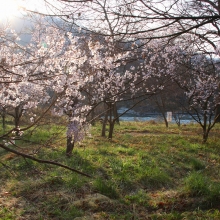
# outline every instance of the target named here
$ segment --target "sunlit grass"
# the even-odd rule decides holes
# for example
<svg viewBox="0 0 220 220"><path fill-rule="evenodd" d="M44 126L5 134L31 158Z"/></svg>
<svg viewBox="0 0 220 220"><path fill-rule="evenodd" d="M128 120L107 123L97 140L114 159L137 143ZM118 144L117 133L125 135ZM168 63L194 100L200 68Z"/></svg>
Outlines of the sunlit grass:
<svg viewBox="0 0 220 220"><path fill-rule="evenodd" d="M202 139L200 135L201 130L199 126L195 124L179 127L172 123L168 129L163 124L142 122L123 122L115 126L113 140L101 137L101 125L97 124L91 131L92 137L87 138L81 143L75 146L72 157L68 158L65 155L65 126L50 125L42 126L24 134L25 141L19 141L18 145L23 148L18 149L42 159L59 162L89 174L94 178L87 178L62 168L50 165L40 164L36 162L3 152L1 154L1 180L5 185L4 191L9 192L10 199L15 198L26 202L20 213L20 216L36 215L36 219L70 219L74 217L86 215L97 211L83 207L73 207L72 202L89 194L100 193L117 202L116 206L109 211L109 207L101 204L99 210L103 210L98 214L107 219L141 219L147 216L153 219L178 219L189 218L195 219L199 216L211 216L217 219L220 215L216 204L220 203L220 152L219 125L217 125L206 144L202 144ZM0 213L3 219L11 215L11 219L16 219L11 208L5 205ZM51 137L55 131L56 135Z"/></svg>

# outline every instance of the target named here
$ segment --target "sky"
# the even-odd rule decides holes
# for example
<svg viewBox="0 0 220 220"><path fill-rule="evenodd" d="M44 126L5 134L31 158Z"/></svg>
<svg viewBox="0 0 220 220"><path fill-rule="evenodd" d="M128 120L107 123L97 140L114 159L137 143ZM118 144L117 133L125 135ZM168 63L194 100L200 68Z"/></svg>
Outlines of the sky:
<svg viewBox="0 0 220 220"><path fill-rule="evenodd" d="M16 17L20 17L25 13L24 10L26 8L33 10L39 9L43 11L44 9L43 4L43 0L0 0L0 22L8 21L18 18Z"/></svg>

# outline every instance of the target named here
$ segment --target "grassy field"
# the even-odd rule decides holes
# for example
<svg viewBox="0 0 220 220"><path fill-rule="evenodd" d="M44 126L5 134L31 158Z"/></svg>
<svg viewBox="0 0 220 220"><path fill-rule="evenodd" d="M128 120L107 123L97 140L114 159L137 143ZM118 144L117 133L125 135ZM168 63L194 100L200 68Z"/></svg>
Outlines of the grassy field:
<svg viewBox="0 0 220 220"><path fill-rule="evenodd" d="M38 163L6 152L0 149L0 178L1 183L0 194L0 219L33 220L40 220L105 219L214 219L220 219L220 124L211 131L209 140L206 144L202 144L201 129L196 125L190 124L179 128L174 124L167 129L163 124L150 122L121 122L120 125L116 125L113 139L109 140L100 136L102 126L99 124L91 128L91 136L75 146L73 155L70 159L65 156L65 129L60 126L51 125L43 126L24 135L25 141L17 141L19 151L32 154L39 158L59 162L91 175L90 179L62 168ZM104 196L99 198L100 194ZM55 135L51 136L55 131Z"/></svg>

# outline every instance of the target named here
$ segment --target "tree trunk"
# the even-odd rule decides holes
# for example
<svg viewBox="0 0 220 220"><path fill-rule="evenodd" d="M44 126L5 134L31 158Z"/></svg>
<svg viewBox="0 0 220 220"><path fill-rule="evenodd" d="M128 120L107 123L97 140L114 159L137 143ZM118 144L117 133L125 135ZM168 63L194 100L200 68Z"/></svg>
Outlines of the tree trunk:
<svg viewBox="0 0 220 220"><path fill-rule="evenodd" d="M20 125L20 121L23 111L24 110L19 107L21 106L17 106L16 108L15 106L15 113L14 118L15 128L17 128L16 131L16 136L21 136L19 134L19 130L18 129Z"/></svg>
<svg viewBox="0 0 220 220"><path fill-rule="evenodd" d="M115 122L115 120L114 120L110 122L109 129L109 133L108 138L111 139L112 139L113 135L114 126Z"/></svg>
<svg viewBox="0 0 220 220"><path fill-rule="evenodd" d="M206 143L208 139L209 132L210 131L206 130L206 128L203 128L203 143Z"/></svg>
<svg viewBox="0 0 220 220"><path fill-rule="evenodd" d="M178 126L179 128L181 124L181 120L179 114L180 113L173 113L174 119L176 123Z"/></svg>
<svg viewBox="0 0 220 220"><path fill-rule="evenodd" d="M216 120L216 123L220 123L220 104L218 104L216 108L215 116Z"/></svg>
<svg viewBox="0 0 220 220"><path fill-rule="evenodd" d="M114 121L118 124L120 124L118 115L116 103L114 103L113 108L113 114L115 119L116 117L116 121Z"/></svg>
<svg viewBox="0 0 220 220"><path fill-rule="evenodd" d="M67 141L66 152L66 156L70 157L71 155L72 157L72 153L74 146L74 142L72 136L70 137L67 136Z"/></svg>
<svg viewBox="0 0 220 220"><path fill-rule="evenodd" d="M95 110L93 108L90 114L90 118L89 121L91 121L91 125L94 126L95 125L95 121L93 120L95 115Z"/></svg>
<svg viewBox="0 0 220 220"><path fill-rule="evenodd" d="M160 98L161 106L157 98L156 96L155 104L156 103L163 117L166 127L168 128L168 122L166 116L166 110L164 100L163 101L162 97L158 97Z"/></svg>
<svg viewBox="0 0 220 220"><path fill-rule="evenodd" d="M102 125L102 132L101 136L104 137L106 136L106 125L107 123L109 110L107 110L105 114L104 119Z"/></svg>
<svg viewBox="0 0 220 220"><path fill-rule="evenodd" d="M20 116L19 118L20 115L19 110L19 106L18 106L16 107L15 108L15 112L14 119L14 123L16 128L19 127L20 121Z"/></svg>
<svg viewBox="0 0 220 220"><path fill-rule="evenodd" d="M2 125L3 131L5 131L6 125L6 110L3 106L2 111Z"/></svg>
<svg viewBox="0 0 220 220"><path fill-rule="evenodd" d="M208 121L209 119L206 113L205 113L203 117L203 122L204 120L203 124L202 129L203 127L203 143L206 143L207 142L209 133L211 129L210 124L208 124Z"/></svg>
<svg viewBox="0 0 220 220"><path fill-rule="evenodd" d="M162 112L162 113L166 127L167 129L168 127L168 123L167 118L165 112Z"/></svg>
<svg viewBox="0 0 220 220"><path fill-rule="evenodd" d="M114 115L114 111L115 103L114 103L110 101L108 103L109 112L108 110L109 114L109 131L108 138L111 139L112 139L113 135L114 126L115 120L113 119Z"/></svg>

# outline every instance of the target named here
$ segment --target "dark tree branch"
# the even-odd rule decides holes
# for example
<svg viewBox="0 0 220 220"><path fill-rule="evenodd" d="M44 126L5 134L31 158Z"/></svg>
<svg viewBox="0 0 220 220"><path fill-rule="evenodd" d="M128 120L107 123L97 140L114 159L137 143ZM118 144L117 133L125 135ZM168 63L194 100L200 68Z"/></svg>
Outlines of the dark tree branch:
<svg viewBox="0 0 220 220"><path fill-rule="evenodd" d="M26 154L20 152L5 146L6 145L0 144L0 147L6 150L7 151L11 152L15 154L23 157L24 158L30 159L39 163L55 165L56 166L64 168L79 174L90 178L92 177L91 175L84 173L75 169L60 163L54 162L55 161L42 160Z"/></svg>

